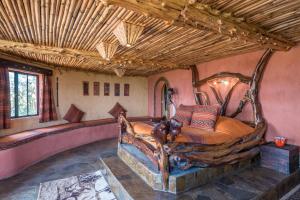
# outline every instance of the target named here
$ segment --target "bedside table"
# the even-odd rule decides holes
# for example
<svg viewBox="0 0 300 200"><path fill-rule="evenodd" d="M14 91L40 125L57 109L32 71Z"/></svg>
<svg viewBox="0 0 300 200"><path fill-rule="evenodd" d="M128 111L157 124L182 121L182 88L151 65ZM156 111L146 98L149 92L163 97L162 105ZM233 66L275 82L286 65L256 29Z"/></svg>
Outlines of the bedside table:
<svg viewBox="0 0 300 200"><path fill-rule="evenodd" d="M260 163L262 167L270 168L275 170L286 174L290 174L297 170L299 167L299 147L294 145L286 144L284 147L280 148L275 145L274 142L270 142L260 146L261 154L261 158Z"/></svg>

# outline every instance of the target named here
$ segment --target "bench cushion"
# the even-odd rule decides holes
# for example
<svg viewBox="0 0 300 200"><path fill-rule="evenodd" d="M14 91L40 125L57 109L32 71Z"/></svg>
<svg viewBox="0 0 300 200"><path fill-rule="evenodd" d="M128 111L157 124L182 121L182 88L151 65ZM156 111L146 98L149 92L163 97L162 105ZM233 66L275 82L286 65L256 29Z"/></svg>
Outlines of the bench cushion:
<svg viewBox="0 0 300 200"><path fill-rule="evenodd" d="M0 150L8 149L9 148L22 144L27 143L31 141L51 134L55 134L83 127L83 123L66 123L68 124L63 124L54 126L36 129L23 132L3 137L0 138Z"/></svg>

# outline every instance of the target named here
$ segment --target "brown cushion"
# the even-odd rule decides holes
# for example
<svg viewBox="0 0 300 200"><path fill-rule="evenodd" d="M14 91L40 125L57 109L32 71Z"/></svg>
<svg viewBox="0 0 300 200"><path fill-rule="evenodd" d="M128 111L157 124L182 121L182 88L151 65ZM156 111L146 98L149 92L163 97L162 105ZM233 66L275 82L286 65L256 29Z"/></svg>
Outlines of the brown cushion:
<svg viewBox="0 0 300 200"><path fill-rule="evenodd" d="M190 143L209 144L221 144L232 140L234 138L230 135L225 133L221 133L213 132L198 128L194 128L189 126L183 126L181 132L175 139L175 142Z"/></svg>
<svg viewBox="0 0 300 200"><path fill-rule="evenodd" d="M240 121L236 119L232 118L225 117L219 116L215 128L215 132L225 133L231 135L236 138L245 136L254 131L255 129Z"/></svg>
<svg viewBox="0 0 300 200"><path fill-rule="evenodd" d="M117 120L113 118L103 118L105 119L90 120L81 122L83 123L85 127L96 126L106 124L117 123Z"/></svg>
<svg viewBox="0 0 300 200"><path fill-rule="evenodd" d="M194 111L192 117L191 124L190 126L194 128L199 128L204 129L210 131L214 131L216 121L218 112L218 107L214 106L203 105L199 106L201 105L197 106L197 111Z"/></svg>
<svg viewBox="0 0 300 200"><path fill-rule="evenodd" d="M122 113L126 114L127 110L120 104L117 102L114 106L108 113L112 115L113 117L117 119L118 118L120 113Z"/></svg>
<svg viewBox="0 0 300 200"><path fill-rule="evenodd" d="M136 134L145 135L150 135L152 134L153 126L150 125L143 122L131 122L133 129Z"/></svg>
<svg viewBox="0 0 300 200"><path fill-rule="evenodd" d="M176 112L175 117L174 115L174 119L176 119L178 121L183 123L183 125L190 125L192 117L192 112L188 110L178 109Z"/></svg>
<svg viewBox="0 0 300 200"><path fill-rule="evenodd" d="M63 118L65 120L71 123L76 123L80 122L84 114L84 112L78 109L75 105L71 104L71 105L68 111Z"/></svg>

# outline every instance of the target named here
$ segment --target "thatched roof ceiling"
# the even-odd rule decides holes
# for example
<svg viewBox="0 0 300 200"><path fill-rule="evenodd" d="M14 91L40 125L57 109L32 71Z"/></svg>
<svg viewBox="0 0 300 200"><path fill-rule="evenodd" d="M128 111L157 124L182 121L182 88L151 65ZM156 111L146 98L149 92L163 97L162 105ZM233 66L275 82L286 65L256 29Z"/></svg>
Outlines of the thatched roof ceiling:
<svg viewBox="0 0 300 200"><path fill-rule="evenodd" d="M192 64L200 63L227 56L234 55L271 47L278 50L287 50L300 41L300 0L204 0L200 1L192 0L142 0L138 1L132 0L38 0L33 1L25 0L0 0L0 58L10 59L42 66L50 66L79 69L97 72L112 73L114 67L126 68L126 75L146 75L177 68L185 68ZM102 59L96 49L96 45L102 41L113 42L118 41L112 32L121 21L124 21L144 26L143 32L136 44L131 47L119 46L112 60L108 61Z"/></svg>

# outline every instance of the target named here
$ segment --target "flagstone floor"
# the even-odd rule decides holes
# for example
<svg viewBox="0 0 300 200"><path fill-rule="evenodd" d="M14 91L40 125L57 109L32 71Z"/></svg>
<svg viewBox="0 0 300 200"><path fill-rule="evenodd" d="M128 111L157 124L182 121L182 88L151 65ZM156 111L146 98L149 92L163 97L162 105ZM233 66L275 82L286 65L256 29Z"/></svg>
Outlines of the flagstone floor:
<svg viewBox="0 0 300 200"><path fill-rule="evenodd" d="M117 139L111 140L106 140L86 145L58 154L43 161L27 169L18 175L5 180L0 181L0 200L36 200L38 195L39 185L41 182L45 182L53 180L65 178L78 175L96 171L99 170L99 160L100 156L104 157L113 154L115 154L117 145Z"/></svg>
<svg viewBox="0 0 300 200"><path fill-rule="evenodd" d="M8 179L0 181L0 200L36 200L38 193L40 183L69 177L97 171L101 168L100 162L100 157L105 158L110 164L112 171L117 170L116 172L121 176L120 180L125 183L126 190L134 196L140 196L134 200L141 200L150 199L148 194L152 193L157 196L152 190L148 190L146 185L126 166L116 157L117 139L112 139L89 144L78 148L61 153L45 160L27 169L18 175ZM158 198L150 198L151 200L156 199L162 200L166 199L195 200L236 200L259 199L274 199L274 197L278 197L287 192L286 190L300 182L300 174L299 170L292 176L287 176L283 174L264 168L258 166L220 178L213 182L187 192L179 196L169 195L166 193L163 195L158 195ZM146 190L148 192L141 192ZM143 188L141 191L139 188Z"/></svg>

